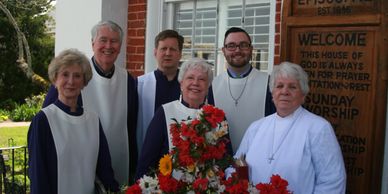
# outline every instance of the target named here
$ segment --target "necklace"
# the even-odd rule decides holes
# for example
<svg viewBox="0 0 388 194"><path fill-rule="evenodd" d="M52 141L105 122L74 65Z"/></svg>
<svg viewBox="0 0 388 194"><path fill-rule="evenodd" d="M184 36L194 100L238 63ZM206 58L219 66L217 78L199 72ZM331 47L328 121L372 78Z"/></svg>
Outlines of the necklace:
<svg viewBox="0 0 388 194"><path fill-rule="evenodd" d="M281 146L285 140L285 139L291 130L291 129L295 123L298 119L301 114L299 110L296 116L295 114L295 118L293 118L293 120L291 124L288 128L285 133L282 137L280 142L274 152L274 148L275 140L276 120L276 116L274 119L273 140L272 143L271 151L270 154L268 158L268 162L270 165L272 161L275 160L274 156L279 150Z"/></svg>
<svg viewBox="0 0 388 194"><path fill-rule="evenodd" d="M246 77L245 82L243 88L241 92L237 98L234 97L231 90L230 82L230 78L228 75L228 87L231 98L234 100L235 104L236 107L237 105L239 100L242 96L245 90L247 84L248 78L248 76Z"/></svg>

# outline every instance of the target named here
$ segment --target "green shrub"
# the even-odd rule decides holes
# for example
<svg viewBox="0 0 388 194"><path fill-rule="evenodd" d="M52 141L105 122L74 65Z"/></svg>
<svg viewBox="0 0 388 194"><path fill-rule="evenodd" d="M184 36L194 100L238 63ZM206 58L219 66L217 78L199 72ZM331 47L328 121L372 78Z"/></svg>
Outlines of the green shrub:
<svg viewBox="0 0 388 194"><path fill-rule="evenodd" d="M25 104L23 104L16 106L16 108L11 112L10 117L13 121L31 121L32 119L35 115L41 109L43 101L44 101L45 94L41 94L39 95L30 97L25 99Z"/></svg>
<svg viewBox="0 0 388 194"><path fill-rule="evenodd" d="M9 116L9 111L1 109L0 110L0 122L2 122L6 120L8 120Z"/></svg>
<svg viewBox="0 0 388 194"><path fill-rule="evenodd" d="M42 93L41 94L33 96L30 98L26 98L25 101L28 106L33 107L38 107L40 109L42 106L43 102L45 98L45 95L46 94Z"/></svg>
<svg viewBox="0 0 388 194"><path fill-rule="evenodd" d="M7 111L11 111L16 108L17 104L16 102L11 99L6 99L8 100L0 101L0 109L6 110Z"/></svg>
<svg viewBox="0 0 388 194"><path fill-rule="evenodd" d="M35 107L31 107L26 104L21 104L23 105L18 106L12 111L10 116L13 121L31 121L33 117L40 109L38 109Z"/></svg>

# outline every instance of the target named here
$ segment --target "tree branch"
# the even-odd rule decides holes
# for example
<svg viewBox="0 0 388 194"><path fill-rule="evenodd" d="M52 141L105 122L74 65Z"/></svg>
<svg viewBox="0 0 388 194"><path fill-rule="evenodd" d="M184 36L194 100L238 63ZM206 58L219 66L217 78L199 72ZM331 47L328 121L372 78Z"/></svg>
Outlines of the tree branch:
<svg viewBox="0 0 388 194"><path fill-rule="evenodd" d="M19 53L17 61L19 68L21 68L28 78L39 85L44 88L47 88L49 84L44 78L34 72L32 68L32 63L30 51L29 47L28 42L24 34L20 29L18 26L16 21L10 12L2 2L0 0L0 8L6 15L8 19L11 23L17 32L18 46ZM27 58L27 62L25 61L24 56L24 50L25 50Z"/></svg>

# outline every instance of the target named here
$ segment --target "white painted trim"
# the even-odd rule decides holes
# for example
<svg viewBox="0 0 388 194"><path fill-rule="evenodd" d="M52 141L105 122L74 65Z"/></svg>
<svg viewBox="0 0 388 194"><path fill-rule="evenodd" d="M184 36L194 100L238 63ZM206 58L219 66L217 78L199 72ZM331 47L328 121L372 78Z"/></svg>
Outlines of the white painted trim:
<svg viewBox="0 0 388 194"><path fill-rule="evenodd" d="M157 34L163 29L163 16L164 18L163 12L164 2L165 1L162 0L158 1L154 1L151 3L147 3L146 29L145 38L145 65L144 69L145 73L147 73L153 71L157 68L157 62L154 56L154 39Z"/></svg>
<svg viewBox="0 0 388 194"><path fill-rule="evenodd" d="M115 65L120 66L124 68L126 68L126 61L127 45L128 17L128 0L105 1L104 1L104 0L102 2L102 7L101 20L110 20L116 22L122 28L123 32L123 37L120 54L119 55L115 63Z"/></svg>
<svg viewBox="0 0 388 194"><path fill-rule="evenodd" d="M269 32L269 44L268 63L268 73L271 73L273 69L275 53L275 35L276 29L275 31L276 25L276 1L270 1L270 13Z"/></svg>
<svg viewBox="0 0 388 194"><path fill-rule="evenodd" d="M57 0L56 5L56 23L55 46L55 53L57 54L65 49L72 48L76 48L87 55L89 57L93 56L93 52L91 42L91 28L101 20L112 20L122 27L123 31L123 42L121 47L121 51L115 63L116 65L124 67L126 66L126 47L128 7L128 1L126 0L107 1L101 0Z"/></svg>
<svg viewBox="0 0 388 194"><path fill-rule="evenodd" d="M227 28L227 24L226 20L220 20L219 18L227 18L227 4L225 3L221 3L219 6L219 14L217 20L218 18L219 25L219 32L225 32L223 33L219 33L218 40L218 49L219 51L217 55L217 62L218 64L216 66L216 75L220 75L220 74L224 73L227 67L227 63L226 61L223 53L222 50L224 42L224 33L226 32Z"/></svg>
<svg viewBox="0 0 388 194"><path fill-rule="evenodd" d="M63 50L71 48L76 48L84 53L90 58L93 54L91 43L91 35L90 31L94 24L101 20L101 0L85 0L81 1L75 0L57 0L56 7L56 22L55 45L55 51L56 55ZM87 7L87 15L85 12L85 7Z"/></svg>

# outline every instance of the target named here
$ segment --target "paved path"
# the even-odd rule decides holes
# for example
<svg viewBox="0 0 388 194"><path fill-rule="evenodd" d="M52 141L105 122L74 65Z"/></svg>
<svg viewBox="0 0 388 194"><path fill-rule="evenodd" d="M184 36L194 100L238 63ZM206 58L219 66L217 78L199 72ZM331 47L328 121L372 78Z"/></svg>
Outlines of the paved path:
<svg viewBox="0 0 388 194"><path fill-rule="evenodd" d="M14 127L25 126L29 126L30 124L30 122L17 122L7 121L3 121L5 122L0 122L0 128L5 127Z"/></svg>

